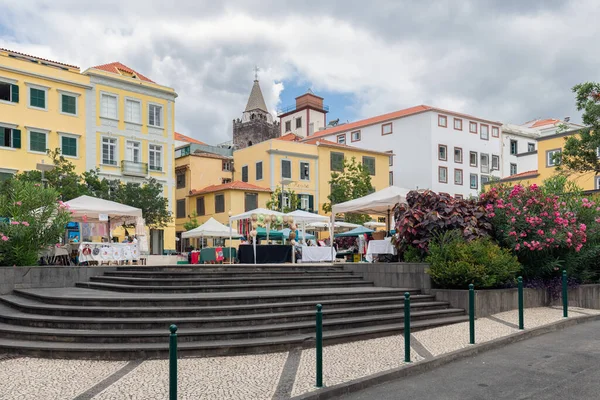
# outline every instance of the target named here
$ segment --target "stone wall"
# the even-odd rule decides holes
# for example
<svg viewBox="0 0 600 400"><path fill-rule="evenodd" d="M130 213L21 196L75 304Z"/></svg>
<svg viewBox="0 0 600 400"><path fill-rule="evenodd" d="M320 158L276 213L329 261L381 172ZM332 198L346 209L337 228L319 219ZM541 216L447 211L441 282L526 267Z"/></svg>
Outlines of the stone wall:
<svg viewBox="0 0 600 400"><path fill-rule="evenodd" d="M272 124L266 121L260 120L253 120L255 121L243 122L234 122L233 129L233 142L235 150L242 149L248 147L249 142L256 144L271 139L277 138L281 136L279 124Z"/></svg>
<svg viewBox="0 0 600 400"><path fill-rule="evenodd" d="M71 266L38 266L34 267L0 267L0 295L11 293L13 289L30 288L47 288L70 287L74 286L76 282L81 282L89 281L90 276L96 276L101 275L106 271L114 271L117 267L93 267Z"/></svg>
<svg viewBox="0 0 600 400"><path fill-rule="evenodd" d="M384 287L407 288L417 288L421 289L423 293L429 293L431 286L431 281L429 275L424 272L428 268L428 264L422 263L346 263L343 267L361 276L365 279L374 282L375 286Z"/></svg>

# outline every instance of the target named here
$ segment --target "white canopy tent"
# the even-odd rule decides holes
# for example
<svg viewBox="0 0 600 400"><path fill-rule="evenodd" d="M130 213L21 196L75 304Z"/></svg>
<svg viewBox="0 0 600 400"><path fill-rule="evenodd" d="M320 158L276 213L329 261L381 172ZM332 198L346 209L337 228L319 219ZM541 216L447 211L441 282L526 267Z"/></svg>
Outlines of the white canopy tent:
<svg viewBox="0 0 600 400"><path fill-rule="evenodd" d="M182 238L214 237L221 238L239 238L241 237L236 230L221 223L211 217L210 219L200 226L194 229L182 233Z"/></svg>
<svg viewBox="0 0 600 400"><path fill-rule="evenodd" d="M306 228L308 231L313 230L329 230L330 226L330 222L313 222L306 225ZM338 221L334 221L334 230L348 229L348 230L356 228L361 225L356 224ZM325 218L329 219L328 217Z"/></svg>
<svg viewBox="0 0 600 400"><path fill-rule="evenodd" d="M232 226L232 222L247 219L251 219L254 214L258 215L262 214L265 215L270 215L279 216L283 217L286 214L277 211L260 208L252 210L233 216L229 216L229 225ZM254 254L255 264L256 262L256 238L253 238ZM232 237L229 238L232 240Z"/></svg>
<svg viewBox="0 0 600 400"><path fill-rule="evenodd" d="M306 224L313 222L326 222L330 219L326 216L323 216L318 214L312 213L302 210L296 210L287 214L287 216L293 218L295 222L300 222L302 227L301 232L302 230L302 238L304 243L306 243Z"/></svg>
<svg viewBox="0 0 600 400"><path fill-rule="evenodd" d="M371 229L377 228L380 227L386 227L386 224L382 222L372 221L370 221L365 223L362 225Z"/></svg>
<svg viewBox="0 0 600 400"><path fill-rule="evenodd" d="M112 220L125 220L139 217L142 218L142 210L137 208L125 205L115 202L84 195L76 198L69 201L65 202L72 214L71 218L75 221L92 220L99 220L101 215L106 215Z"/></svg>

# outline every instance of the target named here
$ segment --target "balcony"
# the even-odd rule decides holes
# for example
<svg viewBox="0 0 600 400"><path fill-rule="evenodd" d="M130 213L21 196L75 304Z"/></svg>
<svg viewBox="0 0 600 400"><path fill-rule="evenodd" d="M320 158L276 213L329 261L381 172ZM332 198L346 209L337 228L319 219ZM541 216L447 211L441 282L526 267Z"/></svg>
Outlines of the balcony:
<svg viewBox="0 0 600 400"><path fill-rule="evenodd" d="M142 163L124 160L121 163L121 170L123 175L136 176L146 176L148 173L148 163Z"/></svg>
<svg viewBox="0 0 600 400"><path fill-rule="evenodd" d="M284 107L277 110L277 116L281 116L281 115L289 113L299 108L301 108L297 105L289 105L291 106ZM329 112L329 107L328 105L318 106L313 105L313 107L318 108L325 112Z"/></svg>

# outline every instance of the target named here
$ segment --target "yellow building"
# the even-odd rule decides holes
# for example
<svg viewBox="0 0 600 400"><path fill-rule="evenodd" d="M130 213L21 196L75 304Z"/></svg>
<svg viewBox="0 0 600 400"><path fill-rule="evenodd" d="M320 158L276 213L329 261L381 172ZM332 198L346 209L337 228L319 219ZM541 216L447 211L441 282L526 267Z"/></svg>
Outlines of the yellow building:
<svg viewBox="0 0 600 400"><path fill-rule="evenodd" d="M73 163L80 173L85 169L86 129L86 121L87 115L86 104L91 88L89 77L80 74L79 67L39 58L11 51L0 49L0 181L18 172L35 170L38 163L52 164L46 149L61 149L63 155Z"/></svg>
<svg viewBox="0 0 600 400"><path fill-rule="evenodd" d="M174 156L175 99L177 95L173 89L156 83L147 77L118 62L91 67L82 73L88 78L91 88L86 101L86 123L87 141L85 149L86 170L99 168L99 175L108 179L119 179L123 182L142 183L148 176L156 179L164 186L164 195L169 201L170 210L174 215L175 207ZM167 251L175 250L175 222L173 221L164 228L150 229L149 236L150 254L162 254Z"/></svg>
<svg viewBox="0 0 600 400"><path fill-rule="evenodd" d="M284 186L284 192L291 189L298 195L301 209L322 214L323 204L327 203L330 192L329 182L333 171L341 172L344 159L354 158L360 163L367 166L371 172L371 182L376 191L389 186L389 162L390 154L358 148L317 139L301 142L302 138L293 134L289 134L276 139L268 140L234 152L234 163L235 167L234 180L248 183L268 188L274 191L279 186ZM284 202L288 203L285 195Z"/></svg>

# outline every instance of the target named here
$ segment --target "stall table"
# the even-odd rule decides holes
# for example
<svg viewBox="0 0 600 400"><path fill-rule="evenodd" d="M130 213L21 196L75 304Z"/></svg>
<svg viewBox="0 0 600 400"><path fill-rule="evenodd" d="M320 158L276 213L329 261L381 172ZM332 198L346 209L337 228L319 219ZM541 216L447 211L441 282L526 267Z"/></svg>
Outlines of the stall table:
<svg viewBox="0 0 600 400"><path fill-rule="evenodd" d="M133 261L139 259L139 255L137 243L112 243L90 242L81 242L79 246L78 257L80 263L87 262L110 263L118 263L124 261Z"/></svg>
<svg viewBox="0 0 600 400"><path fill-rule="evenodd" d="M313 262L333 262L333 256L331 247L304 246L302 246L302 263Z"/></svg>
<svg viewBox="0 0 600 400"><path fill-rule="evenodd" d="M367 252L365 259L369 262L373 262L373 255L387 254L396 255L397 253L395 246L391 243L391 239L385 239L383 240L373 240L369 241L368 245Z"/></svg>
<svg viewBox="0 0 600 400"><path fill-rule="evenodd" d="M290 263L292 262L292 257L293 247L290 245L256 245L256 264L263 264ZM241 264L254 264L254 254L253 245L240 245L238 252L238 259Z"/></svg>

